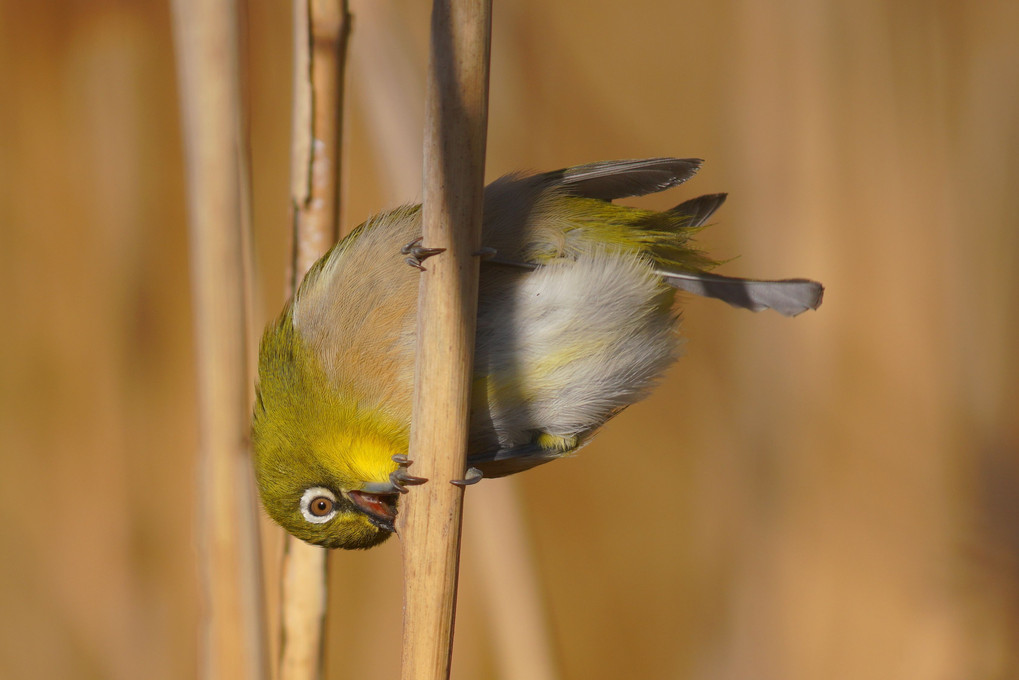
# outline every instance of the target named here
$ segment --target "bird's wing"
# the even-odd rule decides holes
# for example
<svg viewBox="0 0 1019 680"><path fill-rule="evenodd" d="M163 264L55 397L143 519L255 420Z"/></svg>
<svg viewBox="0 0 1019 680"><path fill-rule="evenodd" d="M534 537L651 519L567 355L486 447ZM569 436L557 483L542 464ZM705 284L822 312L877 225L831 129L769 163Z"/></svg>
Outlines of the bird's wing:
<svg viewBox="0 0 1019 680"><path fill-rule="evenodd" d="M577 166L547 173L541 176L543 181L572 195L609 201L620 198L645 195L662 191L682 183L694 175L702 163L702 159L653 158L647 159L604 161Z"/></svg>
<svg viewBox="0 0 1019 680"><path fill-rule="evenodd" d="M695 228L703 226L720 207L726 201L727 193L717 193L704 195L688 200L671 209L669 212L684 216L683 228Z"/></svg>
<svg viewBox="0 0 1019 680"><path fill-rule="evenodd" d="M479 469L485 478L495 478L517 473L557 459L573 451L555 451L543 447L536 443L532 443L512 448L497 448L475 453L470 453L467 458L467 465Z"/></svg>

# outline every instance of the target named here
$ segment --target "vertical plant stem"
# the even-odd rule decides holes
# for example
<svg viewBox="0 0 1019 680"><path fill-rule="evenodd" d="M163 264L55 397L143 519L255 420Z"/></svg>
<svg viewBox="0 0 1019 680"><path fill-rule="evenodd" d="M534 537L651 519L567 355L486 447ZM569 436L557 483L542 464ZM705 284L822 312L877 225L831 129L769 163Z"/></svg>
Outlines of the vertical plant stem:
<svg viewBox="0 0 1019 680"><path fill-rule="evenodd" d="M293 245L289 294L293 295L308 270L335 242L338 236L344 64L350 19L346 0L294 0L294 84L291 177ZM312 680L322 676L323 636L327 597L327 550L305 543L288 535L285 540L281 579L281 625L280 680Z"/></svg>
<svg viewBox="0 0 1019 680"><path fill-rule="evenodd" d="M549 642L552 638L548 630L547 616L542 605L541 588L534 562L532 546L522 514L514 479L505 479L488 487L472 506L473 522L469 523L466 537L480 572L488 623L494 645L493 662L502 680L555 680L558 676L557 663Z"/></svg>
<svg viewBox="0 0 1019 680"><path fill-rule="evenodd" d="M503 680L551 680L558 677L556 658L550 644L547 613L544 608L538 571L515 480L509 477L496 484L486 485L484 492L471 497L471 510L477 521L465 524L464 549L473 552L480 571L488 629L491 633L493 645L493 662ZM406 41L397 40L389 50L382 51L369 62L360 63L363 72L352 80L366 84L358 95L358 101L365 109L365 120L381 165L397 187L409 184L399 179L409 172L406 158L415 156L421 147L414 148L412 121L415 113L406 104L423 98L423 92L415 93L418 83L414 76L413 59ZM366 5L359 13L359 38L369 44L400 34L401 26L393 0L379 0ZM497 533L490 530L494 524L501 526Z"/></svg>
<svg viewBox="0 0 1019 680"><path fill-rule="evenodd" d="M237 8L232 0L173 0L173 11L185 145L197 359L200 427L199 482L200 569L205 602L199 674L205 678L267 678L256 509L248 448L251 384L248 368L247 282L247 170L242 137Z"/></svg>
<svg viewBox="0 0 1019 680"><path fill-rule="evenodd" d="M488 96L491 14L491 0L437 0L433 3L431 49L426 101L423 194L423 246L447 251L428 260L421 277L418 312L418 344L410 450L416 472L432 481L405 497L401 529L404 551L405 601L402 668L403 680L437 680L449 677L457 584L463 490L448 483L464 474L468 430L479 268L477 252L480 247Z"/></svg>

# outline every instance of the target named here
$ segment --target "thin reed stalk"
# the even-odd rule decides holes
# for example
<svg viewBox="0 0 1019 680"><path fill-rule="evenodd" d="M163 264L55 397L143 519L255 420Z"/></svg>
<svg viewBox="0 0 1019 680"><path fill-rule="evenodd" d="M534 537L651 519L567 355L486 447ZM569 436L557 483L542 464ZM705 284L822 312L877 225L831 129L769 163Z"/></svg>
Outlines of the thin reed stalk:
<svg viewBox="0 0 1019 680"><path fill-rule="evenodd" d="M173 0L173 11L186 163L200 427L199 460L199 514L200 574L204 598L199 676L212 679L258 679L267 677L261 571L259 565L258 520L248 446L251 388L249 368L248 320L250 257L247 159L243 142L237 7L231 0Z"/></svg>
<svg viewBox="0 0 1019 680"><path fill-rule="evenodd" d="M437 680L449 677L458 573L463 490L447 482L464 476L476 315L487 118L491 19L491 0L437 0L433 3L431 49L426 100L423 189L423 247L446 249L428 261L421 278L418 311L418 343L410 449L416 472L432 481L405 497L401 529L404 551L405 604L403 634L402 679L407 680Z"/></svg>
<svg viewBox="0 0 1019 680"><path fill-rule="evenodd" d="M293 246L288 294L293 295L309 268L335 243L338 236L343 95L343 81L350 17L346 0L294 0L294 85L291 160L291 187ZM327 551L287 535L285 540L281 579L281 638L279 680L313 680L322 676L323 656L323 636L327 599Z"/></svg>
<svg viewBox="0 0 1019 680"><path fill-rule="evenodd" d="M547 616L541 596L540 581L515 479L507 479L490 485L471 498L471 511L479 520L466 524L465 549L475 553L483 589L482 601L493 647L493 660L503 680L551 680L558 677L556 658L550 646ZM390 38L390 44L373 55L373 59L358 62L363 72L351 79L365 85L356 97L364 108L367 131L372 140L372 147L394 188L407 187L410 181L402 178L412 171L406 161L420 151L420 141L413 142L416 115L411 105L423 98L423 84L416 79L414 60L408 41L391 39L407 32L394 0L379 0L364 6L358 15L359 38L369 45ZM490 531L497 523L499 532Z"/></svg>
<svg viewBox="0 0 1019 680"><path fill-rule="evenodd" d="M467 539L479 572L488 627L491 631L494 664L501 680L554 680L559 677L557 661L549 643L552 639L542 598L542 589L534 559L531 541L522 513L515 479L505 479L492 484L472 502L473 521L468 523Z"/></svg>

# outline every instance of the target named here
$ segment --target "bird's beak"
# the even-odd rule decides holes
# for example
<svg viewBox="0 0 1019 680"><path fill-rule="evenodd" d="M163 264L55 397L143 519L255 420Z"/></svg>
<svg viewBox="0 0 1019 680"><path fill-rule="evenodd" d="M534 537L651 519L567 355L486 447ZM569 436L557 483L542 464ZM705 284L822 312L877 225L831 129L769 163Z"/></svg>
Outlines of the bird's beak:
<svg viewBox="0 0 1019 680"><path fill-rule="evenodd" d="M396 504L400 494L396 492L377 492L357 490L351 490L344 494L357 510L367 516L374 525L388 532L394 532L397 512Z"/></svg>

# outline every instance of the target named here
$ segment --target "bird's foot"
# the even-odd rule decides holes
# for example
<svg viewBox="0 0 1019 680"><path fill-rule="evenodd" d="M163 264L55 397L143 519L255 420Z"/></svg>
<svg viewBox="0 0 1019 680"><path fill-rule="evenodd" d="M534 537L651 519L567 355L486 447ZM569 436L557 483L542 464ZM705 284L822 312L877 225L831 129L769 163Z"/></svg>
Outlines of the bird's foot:
<svg viewBox="0 0 1019 680"><path fill-rule="evenodd" d="M406 255L405 262L409 265L425 272L426 268L422 265L423 261L433 256L444 252L445 248L429 248L419 245L424 237L418 237L401 248L401 254Z"/></svg>
<svg viewBox="0 0 1019 680"><path fill-rule="evenodd" d="M451 480L451 484L458 486L462 488L475 484L481 481L483 477L482 471L474 467L469 467L466 472L463 479Z"/></svg>
<svg viewBox="0 0 1019 680"><path fill-rule="evenodd" d="M395 489L401 493L408 493L408 486L414 486L423 484L428 481L426 478L413 476L408 473L407 468L414 462L409 460L406 455L399 454L392 456L392 460L398 464L398 469L389 475L390 482Z"/></svg>

